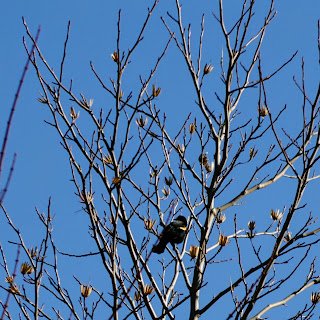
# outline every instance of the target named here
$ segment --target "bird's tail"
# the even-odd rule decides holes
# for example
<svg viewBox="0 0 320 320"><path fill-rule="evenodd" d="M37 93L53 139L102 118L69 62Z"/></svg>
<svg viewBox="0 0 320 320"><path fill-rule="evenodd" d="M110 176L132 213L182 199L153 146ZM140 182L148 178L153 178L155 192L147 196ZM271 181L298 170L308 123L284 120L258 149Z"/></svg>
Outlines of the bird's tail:
<svg viewBox="0 0 320 320"><path fill-rule="evenodd" d="M153 252L159 254L163 253L166 247L166 245L167 243L161 239L159 243L158 244L153 246L152 251Z"/></svg>

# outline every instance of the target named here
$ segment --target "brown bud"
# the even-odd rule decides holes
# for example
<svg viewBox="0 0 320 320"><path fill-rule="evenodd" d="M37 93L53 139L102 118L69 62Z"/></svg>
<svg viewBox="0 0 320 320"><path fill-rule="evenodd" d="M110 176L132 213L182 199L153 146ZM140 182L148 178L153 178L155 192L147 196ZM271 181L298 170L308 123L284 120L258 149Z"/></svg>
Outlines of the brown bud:
<svg viewBox="0 0 320 320"><path fill-rule="evenodd" d="M135 291L134 298L137 303L141 298L141 294L137 291Z"/></svg>
<svg viewBox="0 0 320 320"><path fill-rule="evenodd" d="M30 253L31 258L35 258L37 255L38 251L37 247L33 248L33 246L29 251L28 249L29 255Z"/></svg>
<svg viewBox="0 0 320 320"><path fill-rule="evenodd" d="M80 203L84 203L88 202L90 204L93 200L93 194L89 193L90 192L85 193L83 190L82 193L79 195L81 200L80 199Z"/></svg>
<svg viewBox="0 0 320 320"><path fill-rule="evenodd" d="M184 153L185 151L185 147L182 143L181 146L178 142L177 150L178 149L180 153Z"/></svg>
<svg viewBox="0 0 320 320"><path fill-rule="evenodd" d="M158 172L157 173L157 169L150 168L150 174L149 174L151 179L155 177L156 176Z"/></svg>
<svg viewBox="0 0 320 320"><path fill-rule="evenodd" d="M38 101L43 104L47 104L47 100L43 98L38 98Z"/></svg>
<svg viewBox="0 0 320 320"><path fill-rule="evenodd" d="M212 161L210 166L209 163L207 163L205 164L205 168L208 173L212 172L214 168L214 164Z"/></svg>
<svg viewBox="0 0 320 320"><path fill-rule="evenodd" d="M71 117L73 121L77 119L79 117L80 113L80 111L77 113L76 113L74 108L72 106L71 108L70 117Z"/></svg>
<svg viewBox="0 0 320 320"><path fill-rule="evenodd" d="M159 136L157 134L151 131L148 131L149 134L153 137L157 138Z"/></svg>
<svg viewBox="0 0 320 320"><path fill-rule="evenodd" d="M5 278L5 282L7 283L11 283L9 284L13 283L14 278L12 277L14 276L8 276Z"/></svg>
<svg viewBox="0 0 320 320"><path fill-rule="evenodd" d="M20 292L16 284L12 283L11 282L9 289L9 291L13 294L20 294Z"/></svg>
<svg viewBox="0 0 320 320"><path fill-rule="evenodd" d="M85 98L83 94L82 93L80 94L82 98L81 105L85 108L90 109L92 107L93 103L93 99L90 99L89 101Z"/></svg>
<svg viewBox="0 0 320 320"><path fill-rule="evenodd" d="M287 231L284 237L284 239L287 243L288 242L292 239L292 235L291 232Z"/></svg>

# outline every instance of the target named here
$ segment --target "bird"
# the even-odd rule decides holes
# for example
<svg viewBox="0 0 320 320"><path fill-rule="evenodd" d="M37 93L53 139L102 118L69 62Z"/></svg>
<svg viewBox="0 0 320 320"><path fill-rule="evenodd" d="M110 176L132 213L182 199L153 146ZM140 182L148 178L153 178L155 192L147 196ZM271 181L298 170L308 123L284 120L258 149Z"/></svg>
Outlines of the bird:
<svg viewBox="0 0 320 320"><path fill-rule="evenodd" d="M152 251L155 253L159 254L163 253L165 249L167 244L170 242L172 245L181 243L184 240L187 233L187 221L185 217L180 215L168 225L164 227L164 228L160 236L160 239L158 244L153 246Z"/></svg>

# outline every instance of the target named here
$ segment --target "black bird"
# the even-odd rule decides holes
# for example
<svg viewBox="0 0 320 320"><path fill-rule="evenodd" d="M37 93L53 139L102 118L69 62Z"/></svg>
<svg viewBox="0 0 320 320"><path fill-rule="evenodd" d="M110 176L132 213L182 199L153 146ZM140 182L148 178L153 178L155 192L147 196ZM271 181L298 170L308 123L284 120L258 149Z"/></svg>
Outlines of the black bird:
<svg viewBox="0 0 320 320"><path fill-rule="evenodd" d="M187 221L185 217L183 216L178 216L177 218L164 228L160 236L160 240L158 244L153 246L153 247L152 251L158 254L163 253L165 249L167 244L170 242L172 245L181 243L185 238L187 231Z"/></svg>

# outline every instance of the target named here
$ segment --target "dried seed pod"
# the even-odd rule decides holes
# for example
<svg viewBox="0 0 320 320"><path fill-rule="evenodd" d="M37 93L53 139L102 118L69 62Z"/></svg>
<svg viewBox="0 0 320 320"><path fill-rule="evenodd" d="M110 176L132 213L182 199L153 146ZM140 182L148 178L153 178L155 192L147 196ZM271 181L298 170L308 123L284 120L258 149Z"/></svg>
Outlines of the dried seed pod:
<svg viewBox="0 0 320 320"><path fill-rule="evenodd" d="M311 295L310 299L311 299L312 304L317 304L320 300L320 292L312 292Z"/></svg>
<svg viewBox="0 0 320 320"><path fill-rule="evenodd" d="M253 221L249 221L248 223L248 227L250 231L253 231L254 230L256 225L255 221L251 220Z"/></svg>
<svg viewBox="0 0 320 320"><path fill-rule="evenodd" d="M119 184L121 182L121 178L119 177L115 177L112 179L112 183L115 185Z"/></svg>
<svg viewBox="0 0 320 320"><path fill-rule="evenodd" d="M223 223L226 219L226 215L221 213L219 213L216 217L216 222L219 224Z"/></svg>
<svg viewBox="0 0 320 320"><path fill-rule="evenodd" d="M155 97L159 96L161 92L161 88L156 88L156 87L154 84L152 87L152 95Z"/></svg>
<svg viewBox="0 0 320 320"><path fill-rule="evenodd" d="M195 123L191 123L189 126L189 133L192 135L196 130L196 124Z"/></svg>
<svg viewBox="0 0 320 320"><path fill-rule="evenodd" d="M206 165L208 162L209 161L207 155L207 151L206 153L200 154L200 155L198 159L200 164L202 165Z"/></svg>
<svg viewBox="0 0 320 320"><path fill-rule="evenodd" d="M144 292L147 296L148 295L151 294L154 290L154 288L150 285L145 285Z"/></svg>
<svg viewBox="0 0 320 320"><path fill-rule="evenodd" d="M255 149L255 147L251 147L253 148L250 148L250 152L249 155L251 161L257 154L258 150Z"/></svg>
<svg viewBox="0 0 320 320"><path fill-rule="evenodd" d="M136 119L136 123L139 127L144 128L148 121L148 120L146 117L144 120L141 114L140 117Z"/></svg>
<svg viewBox="0 0 320 320"><path fill-rule="evenodd" d="M220 234L219 237L219 244L221 247L227 245L229 242L229 240L227 236L223 235Z"/></svg>
<svg viewBox="0 0 320 320"><path fill-rule="evenodd" d="M263 117L267 116L269 112L268 113L268 109L264 106L258 108L259 116Z"/></svg>
<svg viewBox="0 0 320 320"><path fill-rule="evenodd" d="M156 220L148 219L144 219L145 229L150 230L152 230L156 222Z"/></svg>
<svg viewBox="0 0 320 320"><path fill-rule="evenodd" d="M189 253L192 259L196 258L198 256L200 249L200 247L199 246L195 246L191 245L189 251Z"/></svg>
<svg viewBox="0 0 320 320"><path fill-rule="evenodd" d="M112 57L113 61L117 63L119 61L119 57L117 51L114 51L111 55L111 59Z"/></svg>
<svg viewBox="0 0 320 320"><path fill-rule="evenodd" d="M26 263L22 263L21 268L20 270L22 275L29 274L33 273L34 269L33 268L29 263L25 262Z"/></svg>
<svg viewBox="0 0 320 320"><path fill-rule="evenodd" d="M164 181L165 179L165 184L170 187L171 186L173 182L173 178L172 177L166 178L165 176Z"/></svg>
<svg viewBox="0 0 320 320"><path fill-rule="evenodd" d="M170 188L165 188L165 186L162 190L162 192L166 198L170 195Z"/></svg>
<svg viewBox="0 0 320 320"><path fill-rule="evenodd" d="M274 221L281 220L283 216L283 215L284 214L280 213L279 209L277 210L276 210L271 209L271 217Z"/></svg>
<svg viewBox="0 0 320 320"><path fill-rule="evenodd" d="M103 162L107 163L108 164L112 164L112 159L109 153L107 156L103 157Z"/></svg>
<svg viewBox="0 0 320 320"><path fill-rule="evenodd" d="M206 75L210 73L213 69L214 67L209 63L210 64L205 64L203 71L204 75Z"/></svg>
<svg viewBox="0 0 320 320"><path fill-rule="evenodd" d="M92 291L92 287L91 286L87 286L81 285L81 295L85 298L89 297L89 295L90 295Z"/></svg>

